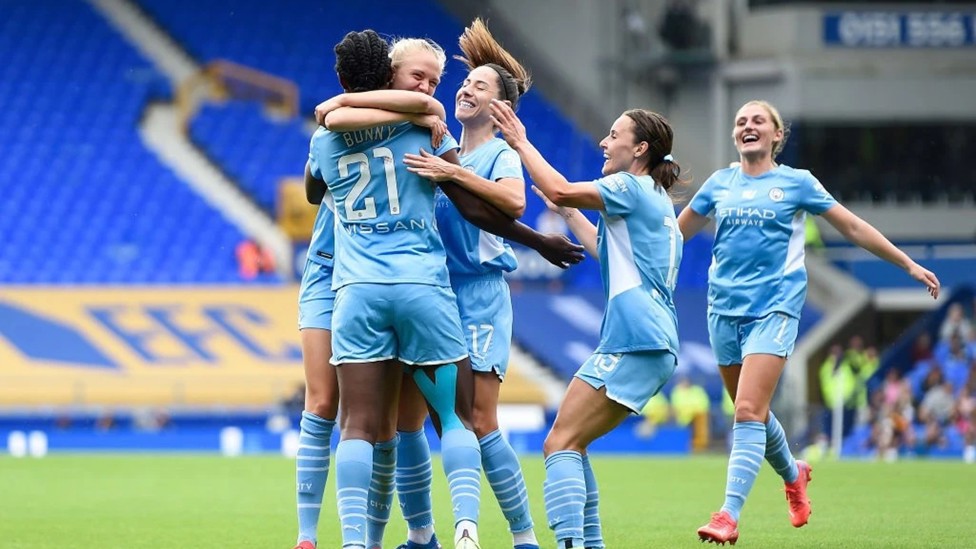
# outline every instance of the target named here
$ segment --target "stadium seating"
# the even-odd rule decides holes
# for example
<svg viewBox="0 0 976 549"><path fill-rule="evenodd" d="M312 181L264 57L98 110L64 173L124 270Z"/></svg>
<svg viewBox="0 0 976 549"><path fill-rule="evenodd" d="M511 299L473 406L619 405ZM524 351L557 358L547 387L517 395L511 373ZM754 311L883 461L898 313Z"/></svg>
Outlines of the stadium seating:
<svg viewBox="0 0 976 549"><path fill-rule="evenodd" d="M289 120L276 120L263 116L261 104L246 102L231 102L221 105L207 104L193 120L190 127L191 140L232 178L263 208L271 215L275 212L278 181L283 177L300 175L308 157L309 134L303 127L303 120L296 118Z"/></svg>
<svg viewBox="0 0 976 549"><path fill-rule="evenodd" d="M273 10L262 0L199 3L189 0L138 0L143 9L201 63L225 58L293 81L300 87L300 112L309 114L319 101L342 91L335 77L333 47L347 31L373 28L385 36L429 37L445 47L449 56L458 53L456 44L463 27L433 0L422 0L406 4L392 0L372 1L368 10L355 3L324 3L313 0L291 0L275 4ZM204 109L192 126L193 139L264 208L272 210L279 175L300 175L307 149L308 136L296 121L259 120L259 106L233 103ZM572 181L598 177L603 158L592 138L580 132L537 92L532 90L523 100L519 112L533 141L544 155ZM452 60L435 96L449 107L466 72L463 66ZM543 205L531 199L524 219L535 220ZM454 135L460 135L458 124L449 117Z"/></svg>
<svg viewBox="0 0 976 549"><path fill-rule="evenodd" d="M142 144L136 132L142 110L153 97L168 94L166 81L86 3L51 0L13 0L0 3L0 128L0 148L3 152L0 174L3 199L0 203L0 283L150 283L225 282L238 280L232 249L243 236L169 171Z"/></svg>

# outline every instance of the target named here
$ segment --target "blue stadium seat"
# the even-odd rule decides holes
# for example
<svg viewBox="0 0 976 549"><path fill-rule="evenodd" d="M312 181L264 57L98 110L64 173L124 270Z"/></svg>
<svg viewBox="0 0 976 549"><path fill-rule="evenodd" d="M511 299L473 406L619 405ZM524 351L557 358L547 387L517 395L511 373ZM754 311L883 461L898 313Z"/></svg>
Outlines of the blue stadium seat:
<svg viewBox="0 0 976 549"><path fill-rule="evenodd" d="M301 176L308 155L309 134L302 126L302 121L298 118L286 122L275 121L263 116L260 104L241 102L231 102L223 105L206 105L197 115L190 126L191 138L217 164L229 175L262 207L270 213L274 213L278 182L283 176Z"/></svg>
<svg viewBox="0 0 976 549"><path fill-rule="evenodd" d="M233 248L244 237L145 149L137 134L138 121L149 99L170 94L166 80L86 3L55 0L9 0L0 4L0 123L4 162L0 164L0 184L5 198L0 203L0 230L5 244L0 247L0 283L164 283L238 279Z"/></svg>
<svg viewBox="0 0 976 549"><path fill-rule="evenodd" d="M347 31L371 28L385 36L430 37L446 49L449 56L458 53L457 39L464 27L433 0L416 0L408 4L394 0L374 0L367 11L355 3L325 3L315 0L288 0L276 3L273 8L263 0L200 3L194 0L141 0L137 3L201 63L225 58L296 82L300 91L300 112L307 117L318 102L341 91L335 75L333 47ZM296 121L277 122L262 118L260 106L244 102L205 108L191 126L193 138L260 206L272 210L279 176L300 175L306 156L308 135ZM603 158L593 139L579 131L535 89L524 98L519 111L529 130L529 135L546 158L572 181L599 178ZM435 96L449 107L467 71L459 62L451 61ZM535 220L544 208L538 200L529 200L525 220ZM459 135L459 126L451 119L452 133Z"/></svg>

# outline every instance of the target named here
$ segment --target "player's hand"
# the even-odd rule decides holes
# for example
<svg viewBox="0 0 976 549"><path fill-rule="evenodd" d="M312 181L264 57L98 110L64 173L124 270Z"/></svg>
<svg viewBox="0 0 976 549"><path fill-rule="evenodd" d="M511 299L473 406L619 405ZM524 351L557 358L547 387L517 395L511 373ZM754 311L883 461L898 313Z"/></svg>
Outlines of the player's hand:
<svg viewBox="0 0 976 549"><path fill-rule="evenodd" d="M338 96L329 99L318 104L315 108L314 113L316 121L319 126L325 127L325 119L328 114L341 106L337 98Z"/></svg>
<svg viewBox="0 0 976 549"><path fill-rule="evenodd" d="M569 208L555 205L536 185L532 185L531 190L542 199L548 209L556 213L565 219L571 217L573 210Z"/></svg>
<svg viewBox="0 0 976 549"><path fill-rule="evenodd" d="M449 132L446 122L438 116L433 114L417 115L412 122L418 126L428 128L431 132L431 144L434 149L438 148L445 137Z"/></svg>
<svg viewBox="0 0 976 549"><path fill-rule="evenodd" d="M542 235L542 246L536 250L540 255L552 264L562 269L566 269L571 265L579 264L584 259L583 247L572 242L565 235L556 233L546 233Z"/></svg>
<svg viewBox="0 0 976 549"><path fill-rule="evenodd" d="M431 181L438 182L453 180L455 179L455 170L460 168L456 165L448 162L422 149L420 155L410 154L404 154L404 163L409 171Z"/></svg>
<svg viewBox="0 0 976 549"><path fill-rule="evenodd" d="M925 286L930 294L935 299L937 299L939 295L941 285L935 274L916 263L913 263L908 272L910 276Z"/></svg>
<svg viewBox="0 0 976 549"><path fill-rule="evenodd" d="M494 124L502 134L507 143L514 148L520 143L528 142L525 127L508 104L493 98L490 105L491 113L491 118Z"/></svg>

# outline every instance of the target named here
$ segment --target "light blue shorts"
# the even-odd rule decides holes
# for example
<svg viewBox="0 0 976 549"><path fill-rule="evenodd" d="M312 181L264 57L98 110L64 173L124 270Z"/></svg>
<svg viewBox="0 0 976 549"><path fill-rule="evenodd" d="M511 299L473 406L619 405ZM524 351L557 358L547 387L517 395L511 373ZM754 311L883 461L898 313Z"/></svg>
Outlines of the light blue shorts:
<svg viewBox="0 0 976 549"><path fill-rule="evenodd" d="M724 366L742 364L744 357L753 354L767 354L787 358L793 351L798 332L798 319L777 311L761 318L747 317L734 317L708 313L709 339L718 364Z"/></svg>
<svg viewBox="0 0 976 549"><path fill-rule="evenodd" d="M362 283L343 286L337 291L333 325L333 356L331 362L335 365L352 362L373 362L395 358L412 365L436 365L457 362L468 355L460 322L456 298L450 288L421 284L379 284Z"/></svg>
<svg viewBox="0 0 976 549"><path fill-rule="evenodd" d="M299 297L299 306L298 317L299 329L312 328L331 330L334 305L336 292L331 289L333 268L307 259L303 273Z"/></svg>
<svg viewBox="0 0 976 549"><path fill-rule="evenodd" d="M666 350L655 350L613 354L593 353L574 375L597 390L605 386L608 398L626 407L636 414L640 413L649 401L668 381L675 371L677 364L675 355Z"/></svg>
<svg viewBox="0 0 976 549"><path fill-rule="evenodd" d="M500 379L504 379L509 360L513 321L513 316L509 286L500 272L487 275L468 277L452 277L452 285L457 298L458 306L473 370L479 372L494 372Z"/></svg>

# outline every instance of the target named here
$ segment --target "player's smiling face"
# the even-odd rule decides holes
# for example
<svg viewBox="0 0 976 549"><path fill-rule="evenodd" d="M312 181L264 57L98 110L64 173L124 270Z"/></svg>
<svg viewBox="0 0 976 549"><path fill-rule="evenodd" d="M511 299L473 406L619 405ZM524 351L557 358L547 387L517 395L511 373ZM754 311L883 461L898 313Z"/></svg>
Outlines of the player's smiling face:
<svg viewBox="0 0 976 549"><path fill-rule="evenodd" d="M608 175L630 169L637 155L639 143L635 143L634 122L629 116L622 115L614 122L608 135L599 144L603 151L605 160L602 170L602 175Z"/></svg>
<svg viewBox="0 0 976 549"><path fill-rule="evenodd" d="M397 90L416 91L432 97L441 78L441 67L439 61L430 51L417 51L406 56L394 73L391 88Z"/></svg>
<svg viewBox="0 0 976 549"><path fill-rule="evenodd" d="M490 100L500 98L500 80L498 75L491 67L483 66L474 69L469 73L456 95L455 116L458 121L462 123L483 119L488 121L490 114Z"/></svg>
<svg viewBox="0 0 976 549"><path fill-rule="evenodd" d="M775 143L783 140L783 131L776 128L774 120L766 108L758 104L747 104L740 109L736 115L733 136L737 150L744 157L761 158L765 156L771 156Z"/></svg>

